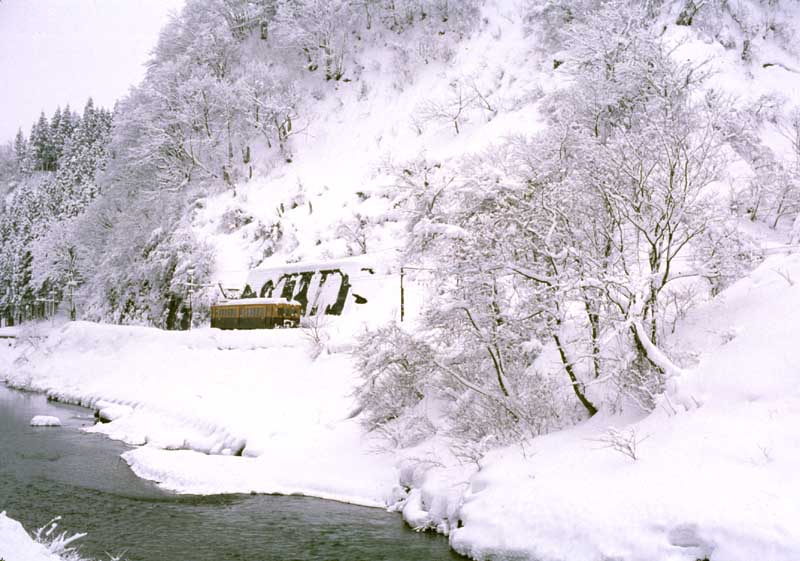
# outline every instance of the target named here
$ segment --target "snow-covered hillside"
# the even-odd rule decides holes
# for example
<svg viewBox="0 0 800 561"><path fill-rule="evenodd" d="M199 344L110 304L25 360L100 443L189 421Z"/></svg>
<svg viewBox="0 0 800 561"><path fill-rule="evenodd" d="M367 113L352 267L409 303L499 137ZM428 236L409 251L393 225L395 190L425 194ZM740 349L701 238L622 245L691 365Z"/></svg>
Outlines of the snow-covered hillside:
<svg viewBox="0 0 800 561"><path fill-rule="evenodd" d="M483 4L477 28L457 45L446 61L413 59L399 69L391 38L365 44L357 55L361 68L356 78L319 93L322 97L304 107L308 112L297 125L303 130L291 138L292 162L276 162L265 153L251 180L242 179L235 189L209 199L194 221L199 234L216 248L217 265L211 276L242 287L250 267L337 258L363 253L394 263L395 251L404 249L403 216L391 207L418 164L430 168L477 154L516 135L532 136L548 125L539 101L566 86L575 78L571 51L553 51L544 33L559 34L559 29L547 29L530 14L558 12L560 5L491 0ZM742 112L762 110L765 121L752 132L776 163L794 158L790 126L779 114L796 106L793 94L800 85L794 37L800 23L797 5L792 2L764 4L754 1L729 6L730 13L713 2L698 13L694 26L674 25L683 2L663 3L653 26L663 25L665 42L677 46L672 56L705 65L713 70L704 86L732 96ZM743 190L758 169L740 154L733 154L724 183L735 190ZM283 233L277 244L266 243L262 232L279 224ZM749 44L746 60L742 54L743 44Z"/></svg>
<svg viewBox="0 0 800 561"><path fill-rule="evenodd" d="M409 177L419 160L431 166L481 150L508 135L537 130L534 101L553 80L538 69L532 43L524 37L519 15L521 7L511 2L492 2L482 10L477 32L458 44L445 62L434 58L423 60L415 53L398 61L400 45L390 35L363 46L358 57L359 71L356 78L321 91L321 99L303 103L307 114L294 126L302 130L291 138L292 162L276 162L264 154L265 166L255 169L253 179L240 181L235 189L210 198L193 222L200 236L216 247L217 266L211 275L232 286L243 286L251 265L269 267L365 254L377 265L383 262L398 266L397 253L404 248L404 211L393 208L398 181ZM452 104L461 97L457 118L451 119ZM246 216L246 220L230 222L232 216Z"/></svg>
<svg viewBox="0 0 800 561"><path fill-rule="evenodd" d="M166 31L146 83L120 107L114 146L120 154L104 178L109 188L70 226L95 262L77 296L88 317L176 327L192 287L195 329L187 332L79 322L21 330L16 347L0 349L0 379L96 409L108 422L91 429L138 446L124 457L137 474L179 492L265 492L298 493L399 510L411 526L447 533L453 548L475 559L790 561L800 558L799 407L793 313L800 308L800 50L800 5L792 1L761 1L486 0L482 2L322 3L318 14L284 2L269 24L246 20L248 32L223 45L233 62L219 75L203 75L216 61L177 26ZM305 300L308 322L302 330L223 332L205 327L203 312L216 297L216 283L268 297L283 295ZM170 160L175 145L146 126L151 116L175 126L193 156ZM178 22L228 29L201 9L213 0L196 1ZM319 50L308 51L308 36L325 39ZM155 159L138 168L143 150ZM410 20L396 20L401 4Z"/></svg>
<svg viewBox="0 0 800 561"><path fill-rule="evenodd" d="M792 310L800 310L800 291L794 280L800 277L800 254L770 258L749 277L740 281L712 302L692 312L676 335L682 348L699 354L699 364L674 381L654 412L643 417L600 415L574 429L542 437L524 445L488 454L470 483L459 512L462 527L453 531L450 541L456 549L476 558L490 558L501 553L515 558L588 560L617 558L635 560L659 559L792 560L800 553L798 463L800 396L796 385L800 368Z"/></svg>

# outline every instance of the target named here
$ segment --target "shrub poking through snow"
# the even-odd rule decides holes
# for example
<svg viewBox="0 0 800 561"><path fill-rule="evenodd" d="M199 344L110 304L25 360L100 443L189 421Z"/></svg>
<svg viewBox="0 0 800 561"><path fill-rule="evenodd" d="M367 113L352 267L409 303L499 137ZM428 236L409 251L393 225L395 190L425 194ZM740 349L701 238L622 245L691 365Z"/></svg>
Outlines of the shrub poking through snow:
<svg viewBox="0 0 800 561"><path fill-rule="evenodd" d="M635 428L629 428L625 430L620 430L610 426L603 435L593 440L602 444L602 448L609 448L614 450L635 461L639 460L638 445L649 437L649 435L642 437L638 436Z"/></svg>
<svg viewBox="0 0 800 561"><path fill-rule="evenodd" d="M325 328L327 321L324 314L319 314L302 318L300 325L302 330L303 337L309 342L309 354L312 359L318 358L327 348L330 337Z"/></svg>
<svg viewBox="0 0 800 561"><path fill-rule="evenodd" d="M83 558L79 556L75 547L70 544L86 536L86 533L77 533L70 535L66 532L57 532L61 517L57 516L33 533L34 541L43 545L52 553L60 556L67 561L79 561Z"/></svg>
<svg viewBox="0 0 800 561"><path fill-rule="evenodd" d="M87 535L86 533L77 533L70 535L64 531L58 532L58 528L61 517L57 516L40 528L33 532L33 537L34 541L46 547L49 552L58 556L64 561L93 561L80 555L78 548L72 545L73 543ZM123 561L123 555L117 555L107 554L111 561Z"/></svg>

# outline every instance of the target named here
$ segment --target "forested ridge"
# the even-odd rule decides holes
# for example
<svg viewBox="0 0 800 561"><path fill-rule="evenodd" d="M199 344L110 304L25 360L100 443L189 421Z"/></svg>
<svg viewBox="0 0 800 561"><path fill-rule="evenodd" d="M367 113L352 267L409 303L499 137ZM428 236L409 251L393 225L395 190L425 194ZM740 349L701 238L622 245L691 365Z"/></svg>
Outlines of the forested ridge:
<svg viewBox="0 0 800 561"><path fill-rule="evenodd" d="M12 145L7 147L2 156L5 196L1 207L0 238L2 245L0 260L4 290L2 301L3 315L7 321L16 323L44 314L54 299L61 300L77 287L81 277L78 268L76 248L63 239L65 225L83 213L101 191L95 176L106 166L110 139L112 118L110 111L95 107L90 98L82 113L73 112L68 104L63 110L59 107L49 119L42 113L26 138L20 128Z"/></svg>
<svg viewBox="0 0 800 561"><path fill-rule="evenodd" d="M65 299L65 282L77 282L77 307L84 319L151 324L172 329L187 324L185 303L189 268L198 284L210 280L210 249L191 232L192 203L251 178L256 160L291 162L291 136L302 126L303 108L323 94L330 82L350 82L360 70L356 55L372 37L385 33L402 37L416 31L426 57L443 56L477 17L475 2L374 2L193 0L163 29L144 81L114 108L113 134L77 129L80 135L92 134L94 154L76 154L68 129L76 118L68 109L49 120L43 115L27 137L21 132L3 154L3 186L8 192L3 209L2 293L0 303L7 317L31 314L38 300L55 291L55 299ZM107 130L111 115L100 112Z"/></svg>
<svg viewBox="0 0 800 561"><path fill-rule="evenodd" d="M788 231L800 208L800 119L796 100L776 92L737 98L716 81L719 70L712 59L690 56L691 40L747 72L784 71L799 54L788 1L534 0L517 3L437 0L191 0L161 33L144 81L110 112L88 105L81 116L68 109L44 117L3 152L0 167L3 187L0 309L19 321L44 299L73 300L81 319L182 328L191 323L187 286L214 282L215 244L197 228L196 219L221 195L240 201L216 218L223 227L247 237L251 266L273 256L296 261L320 246L334 258L386 248L387 232L402 232L402 262L424 269L430 296L414 331L391 324L375 328L362 339L358 366L365 381L358 393L365 423L406 445L438 430L423 404L432 398L446 404L446 429L481 453L483 448L552 430L626 401L653 410L669 378L692 360L664 346L675 324L697 300L715 295L759 261L760 246L738 226L742 220ZM458 145L447 158L419 149L412 159L386 154L381 162L340 163L376 167L374 184L347 186L350 207L309 236L297 231L290 212L320 213L312 192L328 187L302 185L276 196L276 209L254 208L240 192L295 165L321 129L314 108L363 102L365 115L405 95L416 80L443 86L401 115L382 115L421 143ZM521 68L490 67L469 74L456 67L470 44L512 45L527 56ZM519 114L527 120L473 149L465 137ZM555 353L559 371L536 368L545 352ZM370 81L379 57L384 90ZM526 73L543 77L541 85L524 81ZM366 142L384 142L382 129ZM347 125L335 133L347 138Z"/></svg>

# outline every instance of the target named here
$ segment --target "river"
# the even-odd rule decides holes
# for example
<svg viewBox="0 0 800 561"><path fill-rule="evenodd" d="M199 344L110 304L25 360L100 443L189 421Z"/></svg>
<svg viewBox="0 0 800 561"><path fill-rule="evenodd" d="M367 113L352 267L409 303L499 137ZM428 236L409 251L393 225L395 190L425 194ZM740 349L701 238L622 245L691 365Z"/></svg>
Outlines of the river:
<svg viewBox="0 0 800 561"><path fill-rule="evenodd" d="M439 535L412 532L398 515L375 509L311 498L262 495L227 495L195 496L170 494L135 476L119 456L128 447L101 435L83 433L80 428L94 424L91 410L49 402L42 395L12 390L0 384L0 508L30 530L43 526L54 516L61 516L60 530L89 533L78 542L83 556L108 560L108 554L123 554L130 561L206 561L239 560L250 561L329 560L378 561L428 561L464 559L448 549L447 540ZM56 415L64 425L56 428L29 427L33 415Z"/></svg>

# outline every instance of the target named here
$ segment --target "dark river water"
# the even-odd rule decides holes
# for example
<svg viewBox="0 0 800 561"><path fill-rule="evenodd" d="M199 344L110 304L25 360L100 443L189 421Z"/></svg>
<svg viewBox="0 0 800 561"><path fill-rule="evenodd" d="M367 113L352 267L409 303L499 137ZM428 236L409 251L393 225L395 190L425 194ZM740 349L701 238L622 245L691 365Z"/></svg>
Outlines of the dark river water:
<svg viewBox="0 0 800 561"><path fill-rule="evenodd" d="M310 498L255 495L186 496L167 493L136 477L119 457L127 447L100 435L82 433L79 429L94 423L89 410L47 402L43 396L8 389L0 383L0 508L30 531L44 525L53 517L62 516L59 530L89 533L76 543L85 557L108 559L107 553L122 554L130 561L314 560L365 561L394 560L432 561L465 559L450 551L446 539L438 535L415 533L404 524L400 516L385 511ZM65 426L57 428L30 428L30 419L37 414L57 415Z"/></svg>

